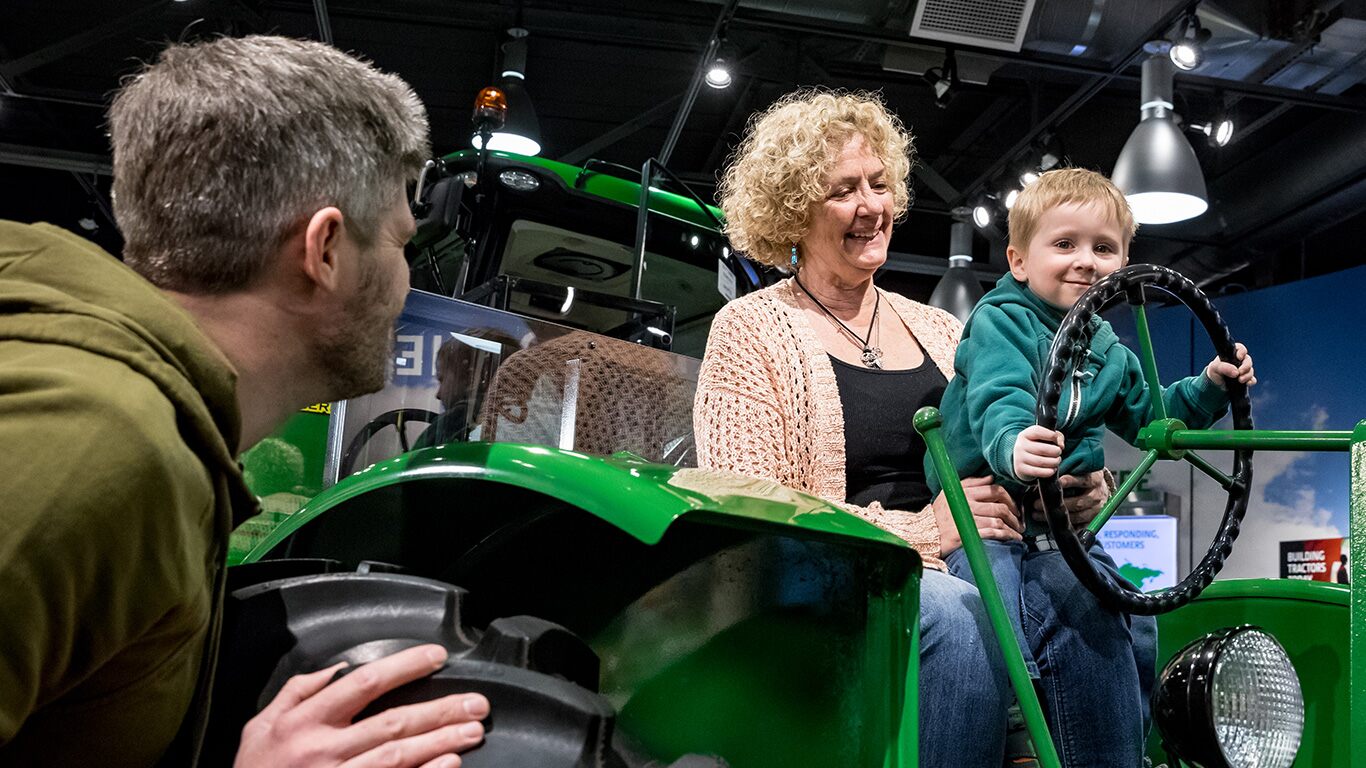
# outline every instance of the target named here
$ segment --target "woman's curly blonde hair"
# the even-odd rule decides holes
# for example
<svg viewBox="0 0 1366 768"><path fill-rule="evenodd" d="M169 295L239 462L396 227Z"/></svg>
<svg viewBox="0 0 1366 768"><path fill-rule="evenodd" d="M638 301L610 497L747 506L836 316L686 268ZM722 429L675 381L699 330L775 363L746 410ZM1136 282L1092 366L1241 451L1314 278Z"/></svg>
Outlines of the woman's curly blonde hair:
<svg viewBox="0 0 1366 768"><path fill-rule="evenodd" d="M803 89L784 96L766 110L751 117L746 133L724 172L718 188L720 203L726 219L725 229L732 246L754 260L771 266L786 267L790 262L791 247L806 235L811 204L827 196L826 179L841 149L852 135L860 133L885 168L885 177L892 190L894 220L900 222L912 202L907 179L915 157L911 137L899 118L887 109L879 93Z"/></svg>

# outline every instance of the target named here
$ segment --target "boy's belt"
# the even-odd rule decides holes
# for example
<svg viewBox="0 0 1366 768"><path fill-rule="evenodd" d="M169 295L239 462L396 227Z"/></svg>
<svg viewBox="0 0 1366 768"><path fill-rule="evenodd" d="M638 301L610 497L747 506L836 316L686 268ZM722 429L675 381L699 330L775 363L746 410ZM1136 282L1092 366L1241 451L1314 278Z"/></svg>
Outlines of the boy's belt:
<svg viewBox="0 0 1366 768"><path fill-rule="evenodd" d="M1050 533L1045 532L1034 536L1025 536L1024 541L1027 551L1035 552L1055 550L1059 549L1056 541Z"/></svg>

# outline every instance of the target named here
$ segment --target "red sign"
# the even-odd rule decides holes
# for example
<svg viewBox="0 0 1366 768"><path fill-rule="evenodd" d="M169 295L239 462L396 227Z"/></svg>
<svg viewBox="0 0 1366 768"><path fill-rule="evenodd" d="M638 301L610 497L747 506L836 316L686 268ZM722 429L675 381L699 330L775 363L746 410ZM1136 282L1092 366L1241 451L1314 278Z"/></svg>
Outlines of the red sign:
<svg viewBox="0 0 1366 768"><path fill-rule="evenodd" d="M1342 538L1281 542L1280 577L1285 578L1342 583L1348 583L1348 551L1347 540Z"/></svg>

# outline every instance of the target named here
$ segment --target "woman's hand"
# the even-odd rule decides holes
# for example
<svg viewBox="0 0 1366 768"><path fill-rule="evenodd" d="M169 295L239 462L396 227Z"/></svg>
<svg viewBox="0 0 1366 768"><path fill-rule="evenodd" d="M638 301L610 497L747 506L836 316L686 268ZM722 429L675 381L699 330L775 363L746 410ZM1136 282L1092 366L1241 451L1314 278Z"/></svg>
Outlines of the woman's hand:
<svg viewBox="0 0 1366 768"><path fill-rule="evenodd" d="M1098 470L1087 475L1065 475L1059 478L1059 485L1064 490L1063 503L1068 512L1070 520L1074 529L1086 526L1098 513L1110 496L1111 489L1105 478L1105 470ZM1036 497L1032 504L1032 518L1037 521L1046 521L1042 499ZM1064 492L1070 488L1085 488L1081 495L1069 496Z"/></svg>
<svg viewBox="0 0 1366 768"><path fill-rule="evenodd" d="M990 477L974 477L961 480L978 531L982 538L1005 541L1022 539L1024 527L1015 505L1009 494ZM943 492L935 498L932 506L939 529L941 558L961 547L962 542Z"/></svg>

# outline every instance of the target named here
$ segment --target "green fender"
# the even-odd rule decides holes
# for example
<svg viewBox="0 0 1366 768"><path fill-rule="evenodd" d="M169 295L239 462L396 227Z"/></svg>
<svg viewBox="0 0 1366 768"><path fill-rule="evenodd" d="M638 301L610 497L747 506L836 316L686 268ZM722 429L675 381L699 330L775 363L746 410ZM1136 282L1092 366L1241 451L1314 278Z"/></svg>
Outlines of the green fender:
<svg viewBox="0 0 1366 768"><path fill-rule="evenodd" d="M920 574L920 556L899 538L832 504L773 482L728 473L654 464L626 452L604 458L538 445L475 442L446 444L410 452L359 471L310 500L305 506L279 523L244 553L234 552L229 564L256 562L295 531L339 504L388 485L430 478L471 478L516 486L553 497L596 516L646 544L657 544L674 521L688 513L706 513L753 522L796 527L818 535L834 536L864 545L894 547L913 560L913 572Z"/></svg>
<svg viewBox="0 0 1366 768"><path fill-rule="evenodd" d="M365 495L429 481L466 480L485 486L478 495L489 499L489 484L505 484L510 498L532 492L594 517L664 556L704 529L727 528L755 535L729 553L708 554L697 566L666 574L646 589L653 599L634 599L605 623L595 618L580 625L578 611L593 605L592 589L572 601L554 601L555 612L532 611L579 633L603 660L602 692L621 712L620 725L651 753L670 760L689 751L722 754L737 768L784 764L841 765L862 768L914 768L918 755L918 606L921 560L905 542L837 506L772 482L726 473L653 464L626 453L603 458L542 446L505 443L453 443L411 452L361 471L330 488L266 532L234 564L262 560L294 534L330 510L341 513ZM870 562L857 578L809 578L828 556L831 562ZM780 552L800 553L771 570L764 559ZM777 548L782 540L806 540L790 549ZM829 595L847 598L812 609ZM750 720L754 712L767 713L761 724ZM500 515L496 505L483 514Z"/></svg>

